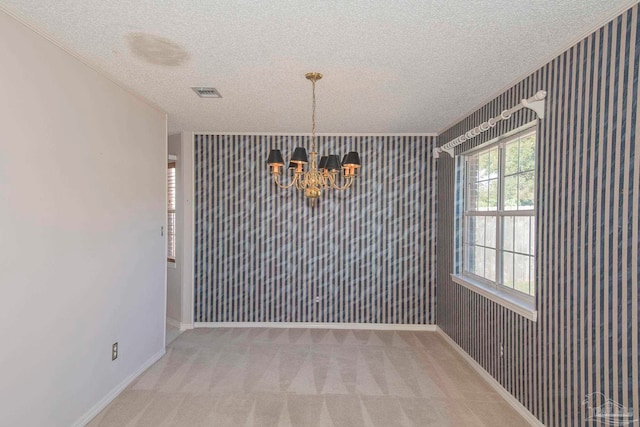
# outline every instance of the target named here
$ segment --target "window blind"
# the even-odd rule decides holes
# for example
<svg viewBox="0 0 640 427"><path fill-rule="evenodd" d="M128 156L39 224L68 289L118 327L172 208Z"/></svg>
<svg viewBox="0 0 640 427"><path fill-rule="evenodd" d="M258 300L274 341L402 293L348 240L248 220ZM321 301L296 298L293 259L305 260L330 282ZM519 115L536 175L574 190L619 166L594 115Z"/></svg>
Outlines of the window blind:
<svg viewBox="0 0 640 427"><path fill-rule="evenodd" d="M168 207L167 214L168 212L167 221L167 257L169 262L175 262L176 242L176 238L175 234L176 228L175 224L176 220L176 162L168 162L167 179L167 199Z"/></svg>

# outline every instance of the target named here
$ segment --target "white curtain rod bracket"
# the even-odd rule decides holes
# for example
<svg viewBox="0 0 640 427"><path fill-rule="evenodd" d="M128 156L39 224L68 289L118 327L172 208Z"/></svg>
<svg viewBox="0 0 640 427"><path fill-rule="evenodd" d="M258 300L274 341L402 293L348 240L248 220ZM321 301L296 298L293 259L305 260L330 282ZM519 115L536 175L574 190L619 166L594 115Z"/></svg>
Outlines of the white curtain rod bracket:
<svg viewBox="0 0 640 427"><path fill-rule="evenodd" d="M546 91L540 90L533 96L527 99L522 99L520 103L509 109L502 111L498 116L491 118L487 121L461 135L454 139L439 147L434 148L433 153L434 158L439 158L441 152L445 152L452 157L456 156L454 152L455 147L469 140L494 127L499 121L508 119L516 112L523 108L527 108L535 112L540 120L545 118L545 104L544 100L547 95Z"/></svg>
<svg viewBox="0 0 640 427"><path fill-rule="evenodd" d="M546 97L546 91L539 91L544 93L543 98L541 99L537 99L532 102L524 98L522 101L523 106L534 111L540 119L545 119L545 106L544 97Z"/></svg>
<svg viewBox="0 0 640 427"><path fill-rule="evenodd" d="M442 147L435 147L433 150L433 157L437 159L440 157L440 154L441 152L445 152L450 155L449 156L453 158L454 156L454 151L453 149L449 149Z"/></svg>

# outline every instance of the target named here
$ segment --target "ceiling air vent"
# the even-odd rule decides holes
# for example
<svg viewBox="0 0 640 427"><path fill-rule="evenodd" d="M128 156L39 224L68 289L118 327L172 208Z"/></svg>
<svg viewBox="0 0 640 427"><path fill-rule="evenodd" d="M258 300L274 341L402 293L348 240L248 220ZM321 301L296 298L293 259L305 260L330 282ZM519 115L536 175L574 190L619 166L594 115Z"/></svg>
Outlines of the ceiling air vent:
<svg viewBox="0 0 640 427"><path fill-rule="evenodd" d="M199 97L204 98L222 98L220 92L216 89L212 87L192 87L193 90Z"/></svg>

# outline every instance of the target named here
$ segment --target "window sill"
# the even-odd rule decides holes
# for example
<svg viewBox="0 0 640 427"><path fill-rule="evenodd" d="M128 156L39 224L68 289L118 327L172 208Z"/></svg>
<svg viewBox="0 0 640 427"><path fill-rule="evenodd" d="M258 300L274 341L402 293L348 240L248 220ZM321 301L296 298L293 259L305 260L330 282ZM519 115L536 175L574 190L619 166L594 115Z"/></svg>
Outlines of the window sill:
<svg viewBox="0 0 640 427"><path fill-rule="evenodd" d="M465 276L452 274L451 277L454 282L471 290L510 310L534 322L537 322L537 311L534 304L502 290L493 288Z"/></svg>

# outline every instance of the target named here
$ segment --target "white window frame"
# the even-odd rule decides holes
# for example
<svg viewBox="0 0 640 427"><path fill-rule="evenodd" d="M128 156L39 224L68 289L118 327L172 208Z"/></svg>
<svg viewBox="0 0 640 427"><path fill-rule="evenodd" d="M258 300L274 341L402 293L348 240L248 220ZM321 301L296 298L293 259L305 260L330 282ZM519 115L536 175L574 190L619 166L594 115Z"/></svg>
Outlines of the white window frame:
<svg viewBox="0 0 640 427"><path fill-rule="evenodd" d="M504 210L505 162L505 146L514 140L536 132L535 154L536 158L534 177L535 186L538 182L537 176L538 148L539 142L536 121L464 153L463 162L464 166L462 188L462 193L464 210L461 222L462 247L458 248L462 257L460 271L451 275L453 281L492 300L497 303L533 321L537 321L537 312L535 308L535 296L511 288L501 284L502 278L502 217L524 216L536 218L535 209L537 202L536 196L537 192L534 188L534 209L526 210ZM491 211L467 211L467 158L496 148L500 146L499 152L498 205L497 210ZM466 219L470 216L486 217L491 216L496 217L496 240L495 244L496 262L495 269L496 280L492 281L465 270L467 254L464 245L466 233ZM539 279L535 276L536 288L536 295L538 290L537 283ZM536 260L536 252L532 257ZM535 252L539 251L536 244Z"/></svg>

